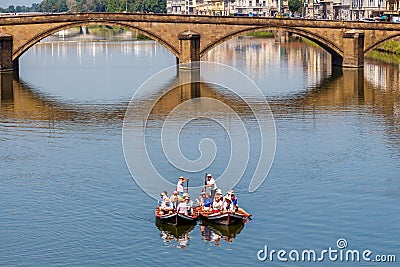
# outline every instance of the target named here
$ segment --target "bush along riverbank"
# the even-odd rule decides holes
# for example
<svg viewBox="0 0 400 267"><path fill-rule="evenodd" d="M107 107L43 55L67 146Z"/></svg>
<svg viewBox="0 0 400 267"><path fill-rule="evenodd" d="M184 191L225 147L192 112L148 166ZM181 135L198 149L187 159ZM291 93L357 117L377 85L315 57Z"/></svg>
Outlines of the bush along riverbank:
<svg viewBox="0 0 400 267"><path fill-rule="evenodd" d="M251 37L260 38L274 38L274 33L269 31L256 31L258 32L253 32L247 33L247 36Z"/></svg>
<svg viewBox="0 0 400 267"><path fill-rule="evenodd" d="M378 51L387 53L398 54L400 55L400 42L397 38L397 40L390 40L380 45L374 50Z"/></svg>
<svg viewBox="0 0 400 267"><path fill-rule="evenodd" d="M393 64L400 64L400 54L390 53L386 52L382 52L375 50L374 50L366 53L365 57L368 59L373 60L379 62L383 62Z"/></svg>

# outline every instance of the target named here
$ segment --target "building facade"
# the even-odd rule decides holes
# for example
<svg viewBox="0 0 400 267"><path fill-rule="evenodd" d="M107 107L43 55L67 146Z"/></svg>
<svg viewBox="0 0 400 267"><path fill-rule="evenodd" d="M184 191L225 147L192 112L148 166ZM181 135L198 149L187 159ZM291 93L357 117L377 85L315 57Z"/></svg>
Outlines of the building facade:
<svg viewBox="0 0 400 267"><path fill-rule="evenodd" d="M291 14L288 7L288 0L167 0L167 13L172 14L192 14L216 16L252 16L275 17L284 17L296 15L300 17L314 19L341 20L361 20L365 19L384 20L400 21L399 10L399 0L302 0L302 6L300 14Z"/></svg>
<svg viewBox="0 0 400 267"><path fill-rule="evenodd" d="M166 4L167 14L195 14L196 10L196 0L167 0Z"/></svg>

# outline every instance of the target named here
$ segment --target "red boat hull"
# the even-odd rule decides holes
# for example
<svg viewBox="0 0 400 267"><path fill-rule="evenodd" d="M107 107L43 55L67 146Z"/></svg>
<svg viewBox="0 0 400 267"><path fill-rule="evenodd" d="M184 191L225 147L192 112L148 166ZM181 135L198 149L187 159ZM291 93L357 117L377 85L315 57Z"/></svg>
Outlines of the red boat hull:
<svg viewBox="0 0 400 267"><path fill-rule="evenodd" d="M196 223L198 219L197 213L192 216L188 216L183 214L179 214L176 212L171 213L173 214L161 215L159 214L157 210L156 209L155 214L157 219L162 222L167 224L176 225L185 225L196 224Z"/></svg>
<svg viewBox="0 0 400 267"><path fill-rule="evenodd" d="M211 223L225 225L232 225L237 224L245 222L244 221L245 216L243 214L236 212L226 212L212 213L208 213L201 211L200 210L199 215L200 219Z"/></svg>

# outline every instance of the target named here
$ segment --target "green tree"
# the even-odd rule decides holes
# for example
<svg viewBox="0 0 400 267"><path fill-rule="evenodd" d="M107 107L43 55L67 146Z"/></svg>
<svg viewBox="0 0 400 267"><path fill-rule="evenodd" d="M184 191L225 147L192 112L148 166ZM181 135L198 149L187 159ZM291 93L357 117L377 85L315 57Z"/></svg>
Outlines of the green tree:
<svg viewBox="0 0 400 267"><path fill-rule="evenodd" d="M78 12L78 8L77 1L75 0L66 0L66 2L68 9L69 12L73 12L74 13Z"/></svg>
<svg viewBox="0 0 400 267"><path fill-rule="evenodd" d="M134 11L145 12L164 13L166 13L166 1L164 0L137 0L136 2L135 0Z"/></svg>
<svg viewBox="0 0 400 267"><path fill-rule="evenodd" d="M8 11L6 12L13 13L17 10L15 10L15 6L14 5L10 5L8 8Z"/></svg>
<svg viewBox="0 0 400 267"><path fill-rule="evenodd" d="M107 3L106 11L109 12L120 12L124 10L124 5L123 5L121 0L108 0Z"/></svg>
<svg viewBox="0 0 400 267"><path fill-rule="evenodd" d="M289 0L288 2L288 6L289 10L293 13L295 12L299 12L301 9L301 0Z"/></svg>
<svg viewBox="0 0 400 267"><path fill-rule="evenodd" d="M61 12L65 12L69 9L67 7L66 0L43 0L39 5L39 11L44 12L53 13L57 12L57 13Z"/></svg>

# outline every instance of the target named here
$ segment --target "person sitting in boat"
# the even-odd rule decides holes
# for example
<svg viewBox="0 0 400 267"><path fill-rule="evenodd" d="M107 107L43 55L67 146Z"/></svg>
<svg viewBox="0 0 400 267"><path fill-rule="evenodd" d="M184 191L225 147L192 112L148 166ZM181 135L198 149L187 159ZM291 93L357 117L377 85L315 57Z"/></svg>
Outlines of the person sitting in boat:
<svg viewBox="0 0 400 267"><path fill-rule="evenodd" d="M181 201L182 200L183 202L183 198L178 194L178 191L174 191L170 198L170 201L174 204L174 208L175 206L176 208Z"/></svg>
<svg viewBox="0 0 400 267"><path fill-rule="evenodd" d="M217 192L214 198L212 206L212 211L213 213L217 213L223 210L223 203L222 194L219 192Z"/></svg>
<svg viewBox="0 0 400 267"><path fill-rule="evenodd" d="M211 174L207 174L207 178L205 187L210 187L211 189L211 198L214 198L217 191L217 187L216 182L214 178L213 179Z"/></svg>
<svg viewBox="0 0 400 267"><path fill-rule="evenodd" d="M181 195L182 195L184 191L184 188L185 190L183 183L184 185L184 181L185 182L189 179L186 179L182 176L180 176L177 184L176 190L180 196Z"/></svg>
<svg viewBox="0 0 400 267"><path fill-rule="evenodd" d="M225 211L234 212L235 210L235 209L230 198L226 196L224 199L223 204L223 210Z"/></svg>
<svg viewBox="0 0 400 267"><path fill-rule="evenodd" d="M239 212L243 214L248 217L250 217L253 215L247 212L242 208L241 209L238 205L238 200L233 191L234 190L230 190L230 192L228 192L230 196L231 202L232 200L232 206L233 204L234 210L235 212Z"/></svg>
<svg viewBox="0 0 400 267"><path fill-rule="evenodd" d="M190 199L189 197L185 197L184 201L179 203L177 208L177 212L181 214L187 215L188 216L192 214L193 209L191 205L190 204Z"/></svg>
<svg viewBox="0 0 400 267"><path fill-rule="evenodd" d="M206 211L210 211L212 207L213 201L210 196L209 194L206 194L202 208L202 209Z"/></svg>
<svg viewBox="0 0 400 267"><path fill-rule="evenodd" d="M238 204L238 200L233 191L234 190L230 190L229 192L228 190L228 197L230 198L235 211L237 211L239 208Z"/></svg>
<svg viewBox="0 0 400 267"><path fill-rule="evenodd" d="M166 198L161 205L160 208L159 214L162 215L167 214L171 214L173 212L174 208L173 203L167 198Z"/></svg>
<svg viewBox="0 0 400 267"><path fill-rule="evenodd" d="M163 191L160 195L160 199L158 201L158 206L162 206L161 205L165 200L165 199L169 198L167 196L167 191Z"/></svg>
<svg viewBox="0 0 400 267"><path fill-rule="evenodd" d="M190 201L189 202L190 206L193 207L194 207L194 204L192 200L190 200L190 196L189 193L185 192L184 194L183 192L183 198L185 201L185 198L189 198Z"/></svg>
<svg viewBox="0 0 400 267"><path fill-rule="evenodd" d="M197 203L196 206L199 207L203 207L204 205L204 201L206 197L206 193L203 191L202 191L200 196L196 199Z"/></svg>

